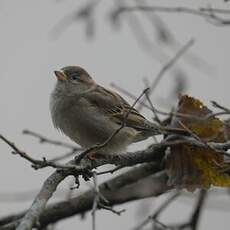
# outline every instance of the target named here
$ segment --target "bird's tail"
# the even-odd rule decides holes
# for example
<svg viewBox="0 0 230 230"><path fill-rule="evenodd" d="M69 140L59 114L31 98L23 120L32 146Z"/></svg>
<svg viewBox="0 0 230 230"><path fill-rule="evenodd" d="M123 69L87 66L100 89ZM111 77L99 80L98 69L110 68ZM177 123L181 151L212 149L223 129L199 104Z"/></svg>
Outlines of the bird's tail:
<svg viewBox="0 0 230 230"><path fill-rule="evenodd" d="M152 136L161 135L167 135L171 134L180 135L189 135L188 131L184 129L177 128L173 128L169 126L162 126L151 122L146 120L142 127L134 127L139 131L135 138L133 142L137 142L142 141Z"/></svg>

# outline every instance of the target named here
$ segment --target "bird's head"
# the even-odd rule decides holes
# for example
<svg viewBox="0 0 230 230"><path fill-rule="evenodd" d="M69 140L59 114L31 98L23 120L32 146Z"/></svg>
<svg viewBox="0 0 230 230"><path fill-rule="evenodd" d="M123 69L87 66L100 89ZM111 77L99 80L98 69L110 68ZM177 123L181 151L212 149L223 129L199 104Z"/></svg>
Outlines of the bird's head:
<svg viewBox="0 0 230 230"><path fill-rule="evenodd" d="M60 70L54 71L55 74L57 78L57 83L56 87L60 93L61 92L63 94L72 96L76 95L81 94L93 87L96 83L95 82L88 73L87 71L82 68L78 66L66 66Z"/></svg>

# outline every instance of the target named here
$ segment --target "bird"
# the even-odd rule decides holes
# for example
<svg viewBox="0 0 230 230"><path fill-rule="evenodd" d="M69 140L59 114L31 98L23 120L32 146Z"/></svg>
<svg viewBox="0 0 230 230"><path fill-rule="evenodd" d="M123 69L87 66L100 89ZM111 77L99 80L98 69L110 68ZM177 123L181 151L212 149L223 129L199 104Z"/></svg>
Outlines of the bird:
<svg viewBox="0 0 230 230"><path fill-rule="evenodd" d="M96 145L104 143L112 136L115 131L119 129L125 120L125 126L114 135L108 143L99 150L99 154L105 155L109 154L118 155L124 153L130 144L144 140L151 136L160 132L156 130L157 125L149 121L124 99L117 93L111 90L105 88L96 83L95 81L86 70L79 66L67 66L59 70L54 71L57 81L50 97L50 107L51 115L54 126L79 145L84 149L86 149Z"/></svg>

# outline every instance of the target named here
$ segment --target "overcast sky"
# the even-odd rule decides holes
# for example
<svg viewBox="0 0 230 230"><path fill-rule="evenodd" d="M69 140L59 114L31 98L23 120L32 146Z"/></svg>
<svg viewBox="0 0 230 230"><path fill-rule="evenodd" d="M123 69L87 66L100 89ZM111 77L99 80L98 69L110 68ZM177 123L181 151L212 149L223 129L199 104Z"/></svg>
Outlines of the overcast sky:
<svg viewBox="0 0 230 230"><path fill-rule="evenodd" d="M21 131L27 128L53 138L68 141L66 137L53 128L49 111L49 96L55 84L55 79L53 71L67 65L82 65L101 84L107 87L113 82L136 95L144 88L143 77L147 77L150 82L155 78L162 66L168 59L164 57L157 42L152 43L152 55L142 50L125 19L119 31L112 29L107 16L113 5L111 1L105 0L101 1L95 14L96 34L91 40L86 38L84 23L80 21L72 24L61 33L59 37L54 37L52 32L56 26L64 17L80 7L86 1L64 0L37 1L31 0L0 0L0 70L0 113L1 123L0 132L37 158L45 155L51 158L65 151L54 147L40 145L30 137L22 135ZM209 101L215 100L229 108L230 60L230 27L215 26L200 17L181 14L160 14L161 18L167 25L173 33L178 42L183 45L191 39L195 39L195 43L184 60L179 60L178 65L184 72L183 79L187 82L185 92L202 100L210 106ZM10 154L10 149L4 144L0 142L0 216L28 208L31 201L23 203L18 202L6 203L3 195L16 192L33 191L39 189L43 181L53 171L49 169L34 171L27 162L17 156ZM98 211L98 229L114 229L134 226L137 219L133 220L138 211L137 204L125 205L126 211L121 218L107 212ZM162 79L152 97L153 103L159 108L167 110L175 100L168 100L175 85L175 77L168 72ZM206 210L201 229L208 229L208 225L215 229L225 229L225 226L230 225L229 213L218 210ZM164 219L175 222L184 216L178 213L189 213L191 203L184 200L171 207ZM59 229L84 229L90 229L91 222L90 215L84 220L75 217L60 224ZM219 0L199 1L188 3L184 1L184 6L192 7L207 6L208 3L220 8L230 8L230 3L226 4ZM167 57L172 57L180 47L173 49L164 48L163 50ZM146 22L145 27L149 29L147 34L154 41L154 29ZM197 68L190 64L191 57L196 56L201 68ZM164 4L173 6L171 1L153 1L156 5ZM147 203L152 205L151 210L158 204L158 200L150 199ZM176 7L183 3L182 1L173 1ZM69 179L60 188L67 188ZM144 112L151 120L151 115L145 111ZM226 198L226 206L230 204ZM165 199L163 195L159 200ZM143 142L141 147L146 147Z"/></svg>

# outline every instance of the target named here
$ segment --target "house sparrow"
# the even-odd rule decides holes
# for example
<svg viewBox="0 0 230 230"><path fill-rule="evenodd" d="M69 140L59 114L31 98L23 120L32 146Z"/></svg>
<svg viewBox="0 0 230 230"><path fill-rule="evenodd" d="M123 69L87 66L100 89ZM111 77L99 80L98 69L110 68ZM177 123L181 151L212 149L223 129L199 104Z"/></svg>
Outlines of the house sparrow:
<svg viewBox="0 0 230 230"><path fill-rule="evenodd" d="M75 142L84 148L90 147L96 144L102 144L120 127L126 116L125 126L111 139L107 145L100 149L100 154L119 154L126 149L127 146L134 142L137 142L145 139L154 134L154 129L155 125L147 120L136 110L129 105L120 95L97 84L87 72L87 71L80 67L76 66L67 66L58 71L54 71L57 78L56 86L51 95L50 106L51 114L54 126L59 129Z"/></svg>

